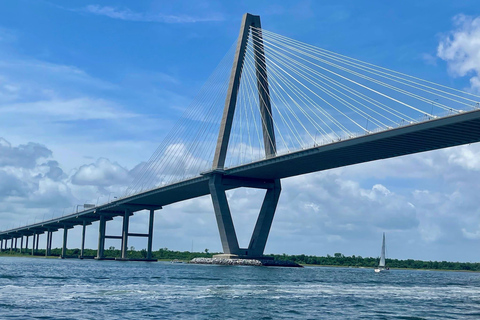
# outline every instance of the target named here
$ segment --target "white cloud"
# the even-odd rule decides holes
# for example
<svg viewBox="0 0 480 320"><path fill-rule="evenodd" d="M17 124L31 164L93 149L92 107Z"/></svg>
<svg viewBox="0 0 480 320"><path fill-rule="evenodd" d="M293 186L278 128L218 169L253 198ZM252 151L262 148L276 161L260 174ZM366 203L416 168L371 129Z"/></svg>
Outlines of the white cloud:
<svg viewBox="0 0 480 320"><path fill-rule="evenodd" d="M87 165L81 166L71 179L72 183L78 185L85 185L102 186L104 187L114 185L125 185L129 183L130 179L128 170L116 163L111 163L108 159L100 158L96 162Z"/></svg>
<svg viewBox="0 0 480 320"><path fill-rule="evenodd" d="M8 166L26 168L33 168L36 164L39 159L43 158L47 158L51 156L52 152L44 146L37 143L29 143L25 145L20 145L17 147L12 147L10 143L1 137L0 138L0 167L6 167Z"/></svg>
<svg viewBox="0 0 480 320"><path fill-rule="evenodd" d="M0 137L0 225L7 229L11 222L15 227L20 223L37 220L72 212L77 204L94 203L101 199L100 203L106 202L110 194L119 196L130 180L130 172L118 164L102 158L91 164L82 166L78 169L73 170L68 174L64 173L58 162L52 159L53 155L52 151L45 146L30 142L26 144L16 146Z"/></svg>
<svg viewBox="0 0 480 320"><path fill-rule="evenodd" d="M471 170L480 171L480 151L476 150L473 148L464 147L457 149L457 152L451 153L448 158L449 163L451 163L459 165L466 169Z"/></svg>
<svg viewBox="0 0 480 320"><path fill-rule="evenodd" d="M93 5L89 5L83 10L93 14L106 16L113 19L117 19L129 21L155 22L172 24L179 23L191 23L215 21L223 21L224 19L220 14L211 14L205 17L195 17L187 15L167 15L160 13L138 13L126 8L120 8L107 6Z"/></svg>
<svg viewBox="0 0 480 320"><path fill-rule="evenodd" d="M447 61L450 72L454 75L459 76L465 76L471 74L475 74L470 79L471 88L480 93L480 17L473 17L460 14L454 17L453 21L456 28L442 39L437 49L437 56L446 61Z"/></svg>
<svg viewBox="0 0 480 320"><path fill-rule="evenodd" d="M132 118L138 116L134 114L122 111L121 107L109 101L101 99L94 99L86 97L66 100L62 99L55 99L38 101L26 103L18 103L10 104L4 107L0 108L0 115L13 117L18 116L23 116L27 115L35 117L37 120L42 119L48 120L48 122L59 121L89 120L104 119Z"/></svg>
<svg viewBox="0 0 480 320"><path fill-rule="evenodd" d="M462 228L462 232L465 238L473 240L479 240L480 238L480 229L475 231L476 232L470 232L465 229L466 228Z"/></svg>

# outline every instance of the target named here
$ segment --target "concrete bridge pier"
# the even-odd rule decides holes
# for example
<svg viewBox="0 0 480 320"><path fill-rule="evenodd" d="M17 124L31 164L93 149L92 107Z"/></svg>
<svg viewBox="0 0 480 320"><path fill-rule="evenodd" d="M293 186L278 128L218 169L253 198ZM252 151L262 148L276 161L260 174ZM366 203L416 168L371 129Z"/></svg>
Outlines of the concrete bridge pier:
<svg viewBox="0 0 480 320"><path fill-rule="evenodd" d="M64 226L63 241L61 254L60 258L63 259L67 258L66 257L67 243L68 233L68 229L69 229L65 224Z"/></svg>
<svg viewBox="0 0 480 320"><path fill-rule="evenodd" d="M150 210L149 213L149 230L148 234L147 251L147 260L151 260L152 258L152 243L153 239L154 213L155 212L154 210Z"/></svg>
<svg viewBox="0 0 480 320"><path fill-rule="evenodd" d="M147 254L145 258L137 259L133 260L151 261L155 261L157 260L152 258L153 227L154 219L154 213L156 209L161 209L161 207L157 207L149 209L149 222L148 233L129 233L129 219L133 214L133 210L130 208L125 209L125 212L123 216L122 236L107 236L107 238L117 239L121 239L121 257L115 259L118 260L125 261L132 260L128 258L128 237L147 237Z"/></svg>
<svg viewBox="0 0 480 320"><path fill-rule="evenodd" d="M210 179L209 185L216 218L224 253L214 257L219 258L236 259L240 258L245 259L266 259L263 254L271 227L278 202L281 191L281 184L279 179L267 180L226 177L218 173L213 173ZM227 187L231 188L232 184L235 187L246 187L267 189L264 199L248 248L240 248L238 242L225 191Z"/></svg>
<svg viewBox="0 0 480 320"><path fill-rule="evenodd" d="M53 231L50 231L48 228L47 233L46 247L45 256L49 256L51 255L52 241L52 237Z"/></svg>
<svg viewBox="0 0 480 320"><path fill-rule="evenodd" d="M45 256L47 257L49 254L49 247L50 237L50 233L51 232L47 231L46 236L46 245Z"/></svg>
<svg viewBox="0 0 480 320"><path fill-rule="evenodd" d="M99 233L98 244L97 255L96 259L101 260L105 258L104 255L105 237L106 223L106 219L104 215L100 215L99 226Z"/></svg>
<svg viewBox="0 0 480 320"><path fill-rule="evenodd" d="M51 255L52 244L53 240L53 233L54 231L50 231L49 247L48 252L49 250L48 254ZM56 231L58 230L54 230Z"/></svg>
<svg viewBox="0 0 480 320"><path fill-rule="evenodd" d="M37 234L36 238L35 251L36 252L38 252L39 244L39 240L40 234Z"/></svg>
<svg viewBox="0 0 480 320"><path fill-rule="evenodd" d="M26 235L26 241L25 248L25 252L28 253L28 249L29 235Z"/></svg>
<svg viewBox="0 0 480 320"><path fill-rule="evenodd" d="M85 240L86 224L86 220L83 220L82 231L81 249L79 258L82 259L84 258L84 252Z"/></svg>
<svg viewBox="0 0 480 320"><path fill-rule="evenodd" d="M20 253L23 253L23 246L24 238L23 234L20 238Z"/></svg>
<svg viewBox="0 0 480 320"><path fill-rule="evenodd" d="M129 209L125 209L125 212L123 216L122 240L121 245L121 259L127 259L128 242L128 238L129 234L128 235L129 225L129 218L131 213Z"/></svg>
<svg viewBox="0 0 480 320"><path fill-rule="evenodd" d="M32 246L31 255L34 256L35 250L35 241L36 235L37 234L33 233L32 238Z"/></svg>

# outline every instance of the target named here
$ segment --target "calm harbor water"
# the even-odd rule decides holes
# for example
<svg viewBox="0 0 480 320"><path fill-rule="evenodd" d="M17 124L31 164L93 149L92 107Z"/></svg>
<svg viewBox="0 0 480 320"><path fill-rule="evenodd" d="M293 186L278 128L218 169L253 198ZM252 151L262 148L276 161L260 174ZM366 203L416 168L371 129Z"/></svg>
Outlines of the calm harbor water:
<svg viewBox="0 0 480 320"><path fill-rule="evenodd" d="M480 319L480 273L414 271L392 270L388 273L375 274L372 269L357 269L316 267L294 268L196 265L186 264L78 260L41 259L0 257L0 319L215 319Z"/></svg>

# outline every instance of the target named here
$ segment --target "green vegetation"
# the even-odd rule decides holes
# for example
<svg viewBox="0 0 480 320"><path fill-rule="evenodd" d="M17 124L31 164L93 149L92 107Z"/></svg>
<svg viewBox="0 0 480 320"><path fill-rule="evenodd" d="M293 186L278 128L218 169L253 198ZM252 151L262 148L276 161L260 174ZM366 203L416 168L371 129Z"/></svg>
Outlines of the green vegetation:
<svg viewBox="0 0 480 320"><path fill-rule="evenodd" d="M304 254L300 255L270 255L276 260L283 260L295 262L299 264L310 265L339 266L348 267L376 267L380 259L368 257L364 258L360 256L345 256L340 253L335 253L334 256L327 255L326 257L309 256ZM414 269L446 270L465 271L480 271L480 263L436 261L425 261L409 259L405 260L391 259L386 259L386 265L391 268Z"/></svg>
<svg viewBox="0 0 480 320"><path fill-rule="evenodd" d="M209 253L207 248L204 252L188 252L172 251L166 248L162 248L156 251L152 251L152 255L154 259L165 260L172 260L174 259L187 261L199 257L210 258L216 253ZM147 249L136 250L132 245L127 252L127 257L131 259L143 259L147 257ZM0 256L31 256L31 249L25 250L21 255L19 249L11 251L9 250L0 252ZM121 250L117 249L114 247L110 247L104 250L104 254L105 258L114 258L121 257ZM67 257L78 257L80 254L80 249L67 249L66 253ZM84 257L95 257L97 254L97 250L89 249L84 249ZM55 248L51 250L51 256L58 257L61 255L61 248ZM35 256L45 256L45 249L40 249L35 252Z"/></svg>
<svg viewBox="0 0 480 320"><path fill-rule="evenodd" d="M328 255L325 257L303 255L267 255L272 257L276 260L290 261L305 265L339 266L346 267L367 267L372 268L377 266L378 262L378 258L355 256L345 256L340 253L336 253L332 256ZM436 261L425 261L409 259L405 260L391 259L386 259L386 264L391 268L416 269L444 270L465 271L480 271L480 263ZM161 260L174 260L174 259L186 261L199 257L210 258L216 253L210 253L207 248L203 252L173 251L166 248L162 248L152 252L153 258ZM148 252L144 249L138 250L131 246L127 253L128 258L137 259L146 258ZM121 256L121 251L113 247L109 247L105 252L105 258L115 258ZM27 256L31 255L31 249L27 250L27 253L20 254L18 249L15 251L3 251L0 255L5 256ZM78 257L80 253L80 249L67 249L67 256L72 257ZM84 254L87 258L96 256L96 250L86 249ZM62 249L56 248L51 250L51 256L60 256ZM45 250L41 249L36 252L35 256L45 256Z"/></svg>

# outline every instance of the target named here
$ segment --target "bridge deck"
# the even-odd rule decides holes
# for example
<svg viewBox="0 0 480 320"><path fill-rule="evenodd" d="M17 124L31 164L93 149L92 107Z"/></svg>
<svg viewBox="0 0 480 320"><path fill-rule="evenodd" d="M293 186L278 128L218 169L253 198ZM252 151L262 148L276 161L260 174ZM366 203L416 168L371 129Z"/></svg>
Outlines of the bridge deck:
<svg viewBox="0 0 480 320"><path fill-rule="evenodd" d="M328 169L433 150L476 142L480 141L480 110L475 110L389 130L315 147L228 169L223 173L227 176L264 179L285 178ZM85 219L88 223L99 220L100 214L106 215L108 219L124 214L125 207L134 211L159 207L209 194L208 182L209 178L207 174L198 177L148 191L77 213L31 225L0 232L0 239L7 239L22 235L30 235L34 232L41 233L49 229L57 230L61 228L82 225Z"/></svg>

